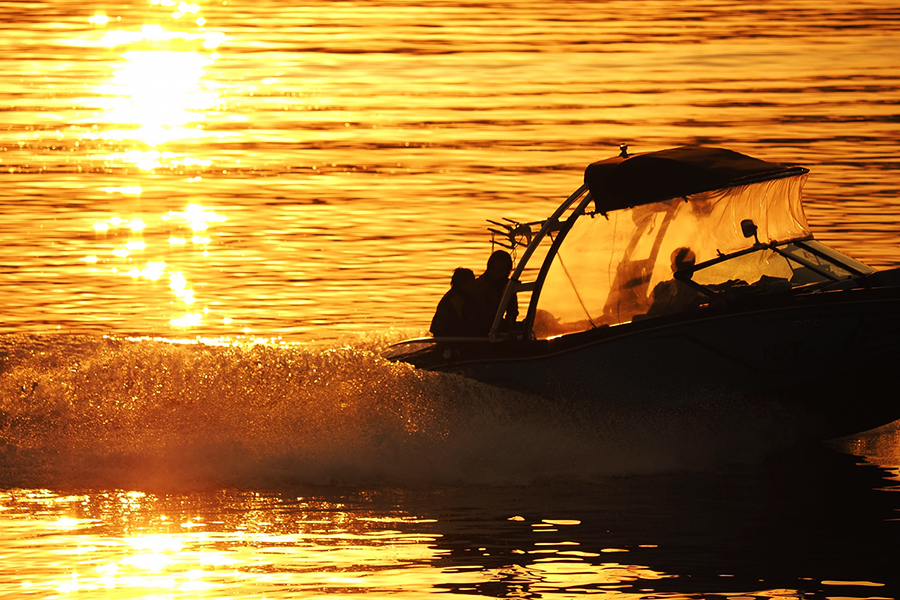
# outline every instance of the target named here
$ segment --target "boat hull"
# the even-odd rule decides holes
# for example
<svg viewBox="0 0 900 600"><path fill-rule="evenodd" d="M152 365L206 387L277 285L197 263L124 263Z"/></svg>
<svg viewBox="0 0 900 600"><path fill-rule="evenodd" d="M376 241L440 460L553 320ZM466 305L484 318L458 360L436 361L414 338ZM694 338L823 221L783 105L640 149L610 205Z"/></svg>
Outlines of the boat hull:
<svg viewBox="0 0 900 600"><path fill-rule="evenodd" d="M667 411L697 414L705 410L721 413L731 410L749 415L764 413L803 438L831 438L867 430L900 418L900 403L893 392L896 372L900 363L900 290L893 288L833 292L786 299L768 299L765 305L703 312L675 318L640 321L541 341L443 344L400 358L421 368L454 373L496 386L566 401L593 404L613 412Z"/></svg>

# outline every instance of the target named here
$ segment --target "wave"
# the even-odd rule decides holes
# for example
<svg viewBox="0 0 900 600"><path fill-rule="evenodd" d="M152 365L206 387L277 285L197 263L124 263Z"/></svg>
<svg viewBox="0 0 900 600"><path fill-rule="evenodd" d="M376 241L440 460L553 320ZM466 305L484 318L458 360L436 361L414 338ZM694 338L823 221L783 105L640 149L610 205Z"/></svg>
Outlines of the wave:
<svg viewBox="0 0 900 600"><path fill-rule="evenodd" d="M346 486L462 484L514 485L553 480L580 480L631 473L703 467L723 460L746 459L783 442L774 414L750 424L747 414L731 406L699 414L683 408L661 414L605 412L601 402L589 404L551 401L488 386L453 375L427 372L379 358L384 340L370 339L328 348L298 345L236 341L190 342L86 336L14 336L0 338L0 483L6 486L119 488L157 490L274 486L301 484Z"/></svg>

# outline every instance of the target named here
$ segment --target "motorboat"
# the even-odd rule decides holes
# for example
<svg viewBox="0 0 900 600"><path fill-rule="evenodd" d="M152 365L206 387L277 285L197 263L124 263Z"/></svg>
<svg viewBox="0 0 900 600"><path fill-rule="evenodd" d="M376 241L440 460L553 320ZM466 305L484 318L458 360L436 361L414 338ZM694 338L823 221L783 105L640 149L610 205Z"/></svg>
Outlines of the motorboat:
<svg viewBox="0 0 900 600"><path fill-rule="evenodd" d="M669 405L683 406L726 402L773 412L806 437L825 439L867 430L900 419L900 404L892 392L900 356L900 269L876 270L821 243L812 236L802 205L802 191L809 172L806 168L768 162L722 148L689 146L633 155L623 146L619 155L587 166L583 184L545 220L526 223L511 220L491 221L492 242L505 247L517 259L489 333L481 337L430 337L405 340L389 348L383 356L428 370L452 373L492 385L553 399L650 410Z"/></svg>

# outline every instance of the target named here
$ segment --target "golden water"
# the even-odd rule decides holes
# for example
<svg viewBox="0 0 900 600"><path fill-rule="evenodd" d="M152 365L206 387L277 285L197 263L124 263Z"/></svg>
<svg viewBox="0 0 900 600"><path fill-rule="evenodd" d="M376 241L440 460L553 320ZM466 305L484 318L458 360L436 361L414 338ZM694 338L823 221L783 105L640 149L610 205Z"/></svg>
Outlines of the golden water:
<svg viewBox="0 0 900 600"><path fill-rule="evenodd" d="M898 205L898 18L892 2L851 3L825 8L814 2L764 2L737 7L709 2L609 2L511 3L317 2L290 6L270 1L177 3L163 0L93 7L69 2L4 3L0 141L3 331L272 337L312 341L393 328L416 332L427 329L431 311L456 265L480 269L490 249L485 218L540 219L580 183L585 164L614 155L623 141L635 152L696 143L724 146L766 159L802 164L813 170L807 193L810 218L818 237L877 267L897 263Z"/></svg>
<svg viewBox="0 0 900 600"><path fill-rule="evenodd" d="M639 152L687 144L713 145L812 169L805 198L815 236L876 268L900 263L900 62L900 11L892 0L826 3L798 0L735 3L662 0L532 2L175 0L0 2L0 327L4 374L0 450L0 598L279 598L374 593L414 597L435 593L516 597L574 597L587 593L700 598L707 591L758 597L896 597L896 507L879 490L900 463L896 427L841 445L879 467L859 467L832 456L788 467L727 467L708 475L679 475L706 466L705 460L661 446L652 457L637 456L595 427L540 403L529 407L469 383L379 362L366 339L423 333L455 266L481 269L491 249L485 219L540 220L580 184L585 165L617 154L620 142ZM96 336L283 338L302 345L284 350L180 346ZM357 340L339 352L312 350L301 343Z"/></svg>

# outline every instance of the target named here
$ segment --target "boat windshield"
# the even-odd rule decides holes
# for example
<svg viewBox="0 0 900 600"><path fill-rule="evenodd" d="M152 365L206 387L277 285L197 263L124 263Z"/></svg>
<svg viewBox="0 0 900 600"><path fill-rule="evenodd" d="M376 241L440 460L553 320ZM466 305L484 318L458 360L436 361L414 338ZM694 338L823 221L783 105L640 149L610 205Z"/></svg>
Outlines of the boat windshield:
<svg viewBox="0 0 900 600"><path fill-rule="evenodd" d="M845 264L838 263L816 252L812 248L826 248L834 257L842 255L813 240L806 240L755 249L719 259L685 272L682 278L705 288L708 294L723 293L728 295L746 292L776 292L845 280L858 275L862 271L846 266L854 263L867 272L873 272L870 268L844 256Z"/></svg>
<svg viewBox="0 0 900 600"><path fill-rule="evenodd" d="M734 279L757 283L764 277L813 282L816 276L830 278L824 273L834 268L838 278L851 275L853 270L834 266L815 268L809 263L833 265L826 252L799 245L771 250L772 245L811 238L800 200L806 174L792 176L613 211L606 215L588 212L575 221L550 263L533 311L532 333L541 339L606 325L616 325L654 314L650 307L666 290L676 298L683 287L692 288L674 304L698 302L696 286L674 280L674 270L693 270L694 266L708 265L704 273L696 272L696 283L708 276L711 286ZM724 274L728 269L759 271L759 276ZM718 259L742 253L734 261ZM756 252L754 248L766 248L766 252Z"/></svg>

